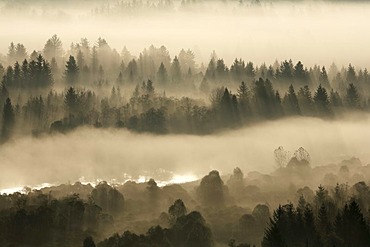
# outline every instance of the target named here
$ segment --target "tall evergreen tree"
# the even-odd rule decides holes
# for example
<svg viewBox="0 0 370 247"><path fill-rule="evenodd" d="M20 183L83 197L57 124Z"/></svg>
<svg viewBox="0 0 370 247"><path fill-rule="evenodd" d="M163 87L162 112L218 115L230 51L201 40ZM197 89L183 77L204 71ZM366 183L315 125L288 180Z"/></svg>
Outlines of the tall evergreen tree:
<svg viewBox="0 0 370 247"><path fill-rule="evenodd" d="M6 141L7 140L11 137L13 130L15 122L15 118L14 109L12 104L10 98L7 98L3 109L3 123L1 135L2 139L2 141Z"/></svg>
<svg viewBox="0 0 370 247"><path fill-rule="evenodd" d="M27 58L27 52L25 46L22 44L18 43L16 46L16 51L15 58L16 56L16 61L22 61Z"/></svg>
<svg viewBox="0 0 370 247"><path fill-rule="evenodd" d="M72 87L70 87L67 91L64 98L64 102L66 109L67 114L70 115L76 114L78 109L78 94L74 88Z"/></svg>
<svg viewBox="0 0 370 247"><path fill-rule="evenodd" d="M335 108L342 107L343 105L342 99L341 98L338 92L333 90L333 88L330 93L330 105Z"/></svg>
<svg viewBox="0 0 370 247"><path fill-rule="evenodd" d="M40 87L45 88L51 86L53 83L53 79L50 64L40 55L39 55L37 63L39 68L40 68L40 73L39 77L40 83L39 81Z"/></svg>
<svg viewBox="0 0 370 247"><path fill-rule="evenodd" d="M247 78L250 78L248 79L252 81L254 80L256 75L256 70L255 72L254 66L252 62L249 62L246 64L245 71Z"/></svg>
<svg viewBox="0 0 370 247"><path fill-rule="evenodd" d="M29 80L29 65L27 60L25 59L22 64L21 69L21 79L23 86L28 87L29 85L28 86Z"/></svg>
<svg viewBox="0 0 370 247"><path fill-rule="evenodd" d="M175 83L180 83L182 79L181 67L178 59L176 55L172 62L171 67L171 72L172 82Z"/></svg>
<svg viewBox="0 0 370 247"><path fill-rule="evenodd" d="M314 113L313 106L313 102L312 95L308 86L306 85L298 91L298 96L297 94L299 104L301 110L304 115L311 115Z"/></svg>
<svg viewBox="0 0 370 247"><path fill-rule="evenodd" d="M240 112L241 116L245 119L247 115L250 115L250 106L249 97L250 97L248 88L244 81L242 81L237 90L238 101L239 103L240 108Z"/></svg>
<svg viewBox="0 0 370 247"><path fill-rule="evenodd" d="M319 82L322 86L326 88L330 88L330 85L327 73L325 67L322 67L322 69L319 76Z"/></svg>
<svg viewBox="0 0 370 247"><path fill-rule="evenodd" d="M284 108L286 113L290 115L297 115L301 114L301 112L297 96L294 89L293 85L292 84L289 86L288 93L285 95L284 100Z"/></svg>
<svg viewBox="0 0 370 247"><path fill-rule="evenodd" d="M65 75L65 79L67 83L71 85L75 85L78 81L79 77L79 69L76 62L75 58L72 56L70 56L69 59L66 64Z"/></svg>
<svg viewBox="0 0 370 247"><path fill-rule="evenodd" d="M161 85L165 86L167 84L168 80L168 74L166 69L162 61L161 63L158 70L157 75L158 84Z"/></svg>
<svg viewBox="0 0 370 247"><path fill-rule="evenodd" d="M96 79L97 73L98 75L99 64L97 48L96 46L93 46L92 50L91 67L92 74L94 79Z"/></svg>
<svg viewBox="0 0 370 247"><path fill-rule="evenodd" d="M216 63L215 78L216 79L220 82L226 82L228 78L228 69L226 65L225 64L223 59L218 59Z"/></svg>
<svg viewBox="0 0 370 247"><path fill-rule="evenodd" d="M293 73L295 82L301 84L299 85L304 85L308 83L308 76L301 61L300 61L295 65L294 70L294 72Z"/></svg>
<svg viewBox="0 0 370 247"><path fill-rule="evenodd" d="M14 77L13 79L14 87L18 88L21 87L22 78L21 77L21 68L18 62L19 61L15 62L14 67Z"/></svg>
<svg viewBox="0 0 370 247"><path fill-rule="evenodd" d="M282 207L279 205L279 207L275 210L271 219L268 227L265 231L265 235L262 242L262 247L287 247L287 245L282 234L281 227L284 215L284 211Z"/></svg>
<svg viewBox="0 0 370 247"><path fill-rule="evenodd" d="M13 42L11 42L10 46L8 48L8 55L7 53L8 64L13 64L15 62L16 58L15 59L16 53L15 46Z"/></svg>
<svg viewBox="0 0 370 247"><path fill-rule="evenodd" d="M361 104L360 103L360 96L358 91L356 87L353 83L350 83L347 89L346 98L346 102L348 107L353 108L360 108Z"/></svg>
<svg viewBox="0 0 370 247"><path fill-rule="evenodd" d="M346 83L349 84L351 83L356 84L357 82L357 76L355 70L355 69L350 63L347 70Z"/></svg>
<svg viewBox="0 0 370 247"><path fill-rule="evenodd" d="M318 114L324 116L329 114L330 113L329 104L329 98L327 92L325 88L320 85L322 84L320 84L315 93L314 98L314 103Z"/></svg>
<svg viewBox="0 0 370 247"><path fill-rule="evenodd" d="M291 84L293 81L293 72L294 70L293 65L291 60L287 61L286 59L285 61L281 63L280 68L280 73L277 73L278 76L277 79L282 80L280 81L286 85L287 85Z"/></svg>
<svg viewBox="0 0 370 247"><path fill-rule="evenodd" d="M370 236L369 227L366 222L358 204L353 198L349 203L345 205L343 211L337 218L335 224L335 231L338 236L342 239L344 243L343 246L354 246L363 247L367 246L370 242Z"/></svg>
<svg viewBox="0 0 370 247"><path fill-rule="evenodd" d="M231 65L230 70L230 74L232 78L236 81L242 81L246 75L245 66L245 62L241 59L235 59L233 64Z"/></svg>

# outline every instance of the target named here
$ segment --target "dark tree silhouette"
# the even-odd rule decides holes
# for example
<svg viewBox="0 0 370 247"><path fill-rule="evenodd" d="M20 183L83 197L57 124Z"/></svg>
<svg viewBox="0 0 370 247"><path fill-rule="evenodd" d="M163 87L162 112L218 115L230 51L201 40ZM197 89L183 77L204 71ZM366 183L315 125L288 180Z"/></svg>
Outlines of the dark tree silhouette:
<svg viewBox="0 0 370 247"><path fill-rule="evenodd" d="M2 141L6 141L7 140L11 137L13 130L15 122L15 118L14 109L12 104L10 98L7 98L5 102L4 108L3 111L3 119L2 134L1 132L2 137Z"/></svg>
<svg viewBox="0 0 370 247"><path fill-rule="evenodd" d="M289 87L288 92L284 97L283 104L284 102L284 109L287 114L292 115L300 115L301 113L300 107L299 105L297 96L294 89L293 85L291 84Z"/></svg>
<svg viewBox="0 0 370 247"><path fill-rule="evenodd" d="M157 73L157 79L159 83L159 85L165 86L168 81L168 74L166 69L162 61L161 63Z"/></svg>
<svg viewBox="0 0 370 247"><path fill-rule="evenodd" d="M346 96L346 102L349 108L353 108L357 109L361 107L360 100L360 96L358 91L356 87L353 83L350 83L348 86Z"/></svg>
<svg viewBox="0 0 370 247"><path fill-rule="evenodd" d="M185 206L185 205L181 199L177 199L174 203L174 204L169 207L168 212L168 213L170 217L170 222L173 226L176 223L177 219L186 215L187 214L187 210Z"/></svg>
<svg viewBox="0 0 370 247"><path fill-rule="evenodd" d="M319 86L316 91L314 97L314 103L318 114L322 116L325 116L329 114L330 113L329 104L329 98L326 89L320 85Z"/></svg>
<svg viewBox="0 0 370 247"><path fill-rule="evenodd" d="M217 207L224 206L225 204L225 196L226 198L224 184L219 174L219 172L214 170L210 172L207 176L203 177L199 186L197 189L197 194L203 205L209 207Z"/></svg>
<svg viewBox="0 0 370 247"><path fill-rule="evenodd" d="M67 60L65 68L66 66L64 77L65 75L65 79L68 84L73 85L77 83L79 78L79 69L76 62L75 58L72 56L70 56L68 62Z"/></svg>
<svg viewBox="0 0 370 247"><path fill-rule="evenodd" d="M90 237L86 237L83 242L83 247L96 247L96 246L92 238L93 237L88 236Z"/></svg>

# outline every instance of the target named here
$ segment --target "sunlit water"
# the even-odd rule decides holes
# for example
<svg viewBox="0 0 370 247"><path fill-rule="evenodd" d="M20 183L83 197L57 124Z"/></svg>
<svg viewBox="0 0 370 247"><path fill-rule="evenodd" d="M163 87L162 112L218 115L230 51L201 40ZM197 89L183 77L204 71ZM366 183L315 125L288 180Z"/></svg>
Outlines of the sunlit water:
<svg viewBox="0 0 370 247"><path fill-rule="evenodd" d="M43 183L39 185L35 186L11 187L11 188L0 189L0 194L12 194L18 192L24 194L28 193L31 190L38 190L44 188L53 186L57 186L58 184ZM194 175L175 175L169 180L165 181L157 180L156 182L159 187L162 187L167 185L176 184L181 184L189 182L195 181L199 178L198 177ZM126 180L122 182L120 182L115 179L113 179L107 183L113 186L123 185L125 183L129 181L132 181L138 183L143 183L148 182L151 178L152 177L143 176L139 176L139 178L137 179L133 179L131 178ZM83 177L81 177L78 181L82 183L80 184L86 185L90 184L94 187L104 180L102 179L98 179L95 181L88 181Z"/></svg>

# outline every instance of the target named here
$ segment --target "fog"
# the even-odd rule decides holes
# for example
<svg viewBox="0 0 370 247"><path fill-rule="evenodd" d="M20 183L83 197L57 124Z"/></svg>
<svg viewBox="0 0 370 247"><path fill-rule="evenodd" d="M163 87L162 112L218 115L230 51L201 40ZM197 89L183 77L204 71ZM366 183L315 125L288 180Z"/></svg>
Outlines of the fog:
<svg viewBox="0 0 370 247"><path fill-rule="evenodd" d="M229 64L237 57L242 57L259 64L264 62L273 63L276 59L281 60L291 58L295 61L301 60L305 64L310 66L314 64L329 65L333 62L346 67L350 62L360 67L368 66L368 60L370 36L365 34L368 28L368 18L370 11L367 3L322 3L304 2L300 3L280 2L270 3L262 2L261 6L254 7L247 4L239 6L235 3L193 5L187 10L182 10L177 2L172 9L149 13L143 10L129 14L122 14L119 18L116 14L92 15L92 10L98 5L90 4L86 6L80 4L74 8L68 5L55 7L51 6L39 8L36 5L20 16L16 9L11 11L2 8L3 15L0 20L0 28L2 33L0 41L0 52L6 54L10 42L23 43L28 48L29 53L33 50L39 50L44 42L55 33L63 40L64 49L68 49L72 42L78 42L82 36L93 42L99 37L105 38L111 46L119 51L125 46L137 56L144 48L152 44L156 46L165 45L172 53L172 57L178 53L182 48L194 49L198 63L208 63L210 53L214 50Z"/></svg>
<svg viewBox="0 0 370 247"><path fill-rule="evenodd" d="M65 135L61 134L36 138L19 138L0 147L0 169L3 171L0 176L0 189L26 186L35 186L45 183L62 183L79 181L89 181L106 180L112 182L123 182L129 179L144 181L152 177L158 181L171 181L178 182L200 178L211 170L216 169L223 174L229 174L235 166L239 166L245 173L256 170L265 173L272 172L277 167L274 161L273 150L279 146L283 146L287 150L293 151L302 146L310 153L312 166L322 165L343 160L354 156L360 158L364 165L370 161L369 147L370 143L370 114L345 121L327 121L311 118L290 118L283 120L268 122L245 128L208 136L164 135L160 136L141 134L134 134L124 130L106 130L82 128Z"/></svg>

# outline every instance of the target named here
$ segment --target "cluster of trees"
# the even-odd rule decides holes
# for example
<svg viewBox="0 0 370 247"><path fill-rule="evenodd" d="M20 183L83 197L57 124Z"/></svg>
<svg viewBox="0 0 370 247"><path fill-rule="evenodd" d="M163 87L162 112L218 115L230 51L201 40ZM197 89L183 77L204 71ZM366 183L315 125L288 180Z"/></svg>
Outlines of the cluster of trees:
<svg viewBox="0 0 370 247"><path fill-rule="evenodd" d="M138 83L131 96L128 100L122 96L121 88L113 86L109 96L101 97L94 91L73 87L69 87L65 92L59 93L51 91L45 96L31 97L22 104L23 99L20 94L15 104L10 100L8 91L11 90L13 84L2 83L3 115L2 124L4 131L3 136L6 140L10 136L13 129L23 131L22 134L29 132L37 133L53 131L59 131L63 132L76 127L86 125L98 127L108 127L127 128L131 130L142 132L165 133L192 133L200 134L209 133L224 128L233 128L265 119L275 119L287 116L313 116L329 118L344 111L361 110L359 92L353 84L349 84L344 100L334 90L329 94L320 84L313 96L308 87L303 87L296 93L292 84L284 96L280 98L280 93L274 90L271 81L259 78L251 90L243 81L239 86L235 95L228 88L220 87L212 91L210 97L212 105L208 105L203 101L184 97L180 98L168 97L164 94L158 94L152 81L143 82L140 87Z"/></svg>
<svg viewBox="0 0 370 247"><path fill-rule="evenodd" d="M87 39L72 45L69 51L65 52L60 39L55 35L46 42L42 52L33 51L30 57L22 44L10 45L7 57L9 63L15 62L7 67L0 65L1 86L0 95L0 106L4 115L0 121L2 128L2 139L7 141L13 132L23 134L31 132L35 134L52 131L64 131L83 125L99 127L122 127L141 132L166 133L190 133L201 134L213 132L225 128L233 128L257 121L295 115L314 116L327 118L339 115L345 111L369 110L370 78L366 69L357 71L352 65L340 71L333 64L327 74L325 67L314 66L308 70L300 61L294 66L292 61L284 61L280 64L255 66L251 61L246 63L241 59L236 59L229 69L224 62L213 53L207 68L196 66L194 53L190 50L181 50L178 56L171 58L167 49L163 46L159 48L152 46L144 50L136 59L125 47L120 54L101 38L91 47ZM192 94L194 97L174 97L167 94ZM16 59L24 59L21 63Z"/></svg>
<svg viewBox="0 0 370 247"><path fill-rule="evenodd" d="M40 190L24 189L23 193L6 194L0 195L0 246L82 246L86 247L149 246L228 246L235 247L270 246L367 246L370 238L369 222L370 216L370 187L360 180L370 178L369 166L363 166L355 159L344 161L335 166L326 166L311 168L309 155L307 151L300 147L291 157L288 163L270 175L253 172L245 176L240 168L235 168L231 176L223 176L217 171L212 171L199 181L181 185L172 184L161 187L152 179L144 183L128 182L122 185L112 185L102 182L95 186L78 183L44 188ZM338 176L336 185L326 179L327 175L339 169L338 174L344 175L346 183L342 183ZM305 175L299 182L295 176L297 169L304 169ZM348 173L360 172L366 177L350 179ZM319 183L327 184L313 191L309 187ZM283 148L277 148L275 154L284 152ZM271 216L270 208L278 207ZM279 205L287 200L292 202L285 205Z"/></svg>
<svg viewBox="0 0 370 247"><path fill-rule="evenodd" d="M334 198L328 198L327 193L323 187L320 187L316 194L315 206L311 206L302 196L296 208L292 203L280 206L275 210L271 219L262 243L262 247L305 246L310 246L315 247L324 246L334 246L338 247L351 246L366 247L370 242L370 225L362 212L358 202L354 198L350 200L341 208L337 208L343 201L339 186L336 189L336 193Z"/></svg>
<svg viewBox="0 0 370 247"><path fill-rule="evenodd" d="M103 228L111 225L113 221L111 216L103 213L101 208L92 202L81 200L76 194L59 200L50 198L46 195L39 192L26 195L17 193L7 196L3 195L1 196L0 239L1 246L50 246L51 242L55 246L62 246L81 245L81 241L86 235L85 228L91 229L97 232L101 231ZM10 204L10 207L4 207Z"/></svg>
<svg viewBox="0 0 370 247"><path fill-rule="evenodd" d="M332 89L343 95L348 85L353 84L369 93L369 87L370 77L367 69L357 71L350 63L347 69L343 68L340 71L334 63L330 66L329 73L324 65L321 67L317 65L309 68L305 67L300 60L294 65L292 60L286 60L280 63L277 61L271 65L262 64L261 66L256 66L251 62L246 62L241 59L235 59L235 60L229 69L223 59L218 59L216 54L212 54L211 59L205 73L205 78L215 83L219 83L226 86L228 82L239 82L244 80L248 82L254 81L257 78L268 79L273 82L277 89L288 88L291 84L297 88L302 88L306 86L312 90L314 88L320 85L328 90Z"/></svg>
<svg viewBox="0 0 370 247"><path fill-rule="evenodd" d="M139 246L151 246L166 247L175 246L184 247L188 246L201 247L209 247L213 246L212 233L205 220L199 212L194 211L187 214L186 208L184 204L181 200L177 200L168 210L168 215L171 219L171 224L169 228L163 228L159 225L150 228L145 235L138 235L129 231L126 231L120 236L116 234L109 238L104 240L97 245L100 247L111 247L115 246L119 247L124 246L130 247Z"/></svg>
<svg viewBox="0 0 370 247"><path fill-rule="evenodd" d="M53 84L53 78L50 65L44 58L42 55L38 55L36 59L29 62L25 58L20 66L17 60L12 68L10 65L5 72L1 82L4 87L9 88L9 90L25 90L39 88L46 89L50 88Z"/></svg>
<svg viewBox="0 0 370 247"><path fill-rule="evenodd" d="M236 58L229 68L222 58L218 58L214 51L207 66L197 65L195 61L195 55L193 51L183 49L175 56L171 58L169 51L164 46L158 47L151 46L145 49L136 57L124 46L120 54L116 49L111 48L105 39L100 38L92 45L85 37L76 43L72 43L69 49L65 51L61 40L57 35L53 35L45 44L41 51L33 51L29 56L23 44L16 44L11 43L5 60L0 62L0 77L6 74L6 67L10 66L14 67L15 62L21 64L26 59L30 62L37 59L40 54L49 62L55 82L65 86L65 84L81 84L85 86L99 84L118 85L133 85L149 80L154 81L159 88L169 90L189 89L193 91L197 89L208 93L217 86L224 86L230 88L234 88L243 80L249 85L259 78L270 80L278 90L286 90L291 83L296 89L307 86L312 90L321 84L328 92L332 89L342 95L344 94L348 85L352 83L364 93L363 100L367 99L370 86L370 77L367 69L356 70L351 64L346 68L339 68L333 63L328 70L325 66L314 65L308 68L299 60L295 65L291 59L269 65L263 64L259 66L250 61L246 61Z"/></svg>

